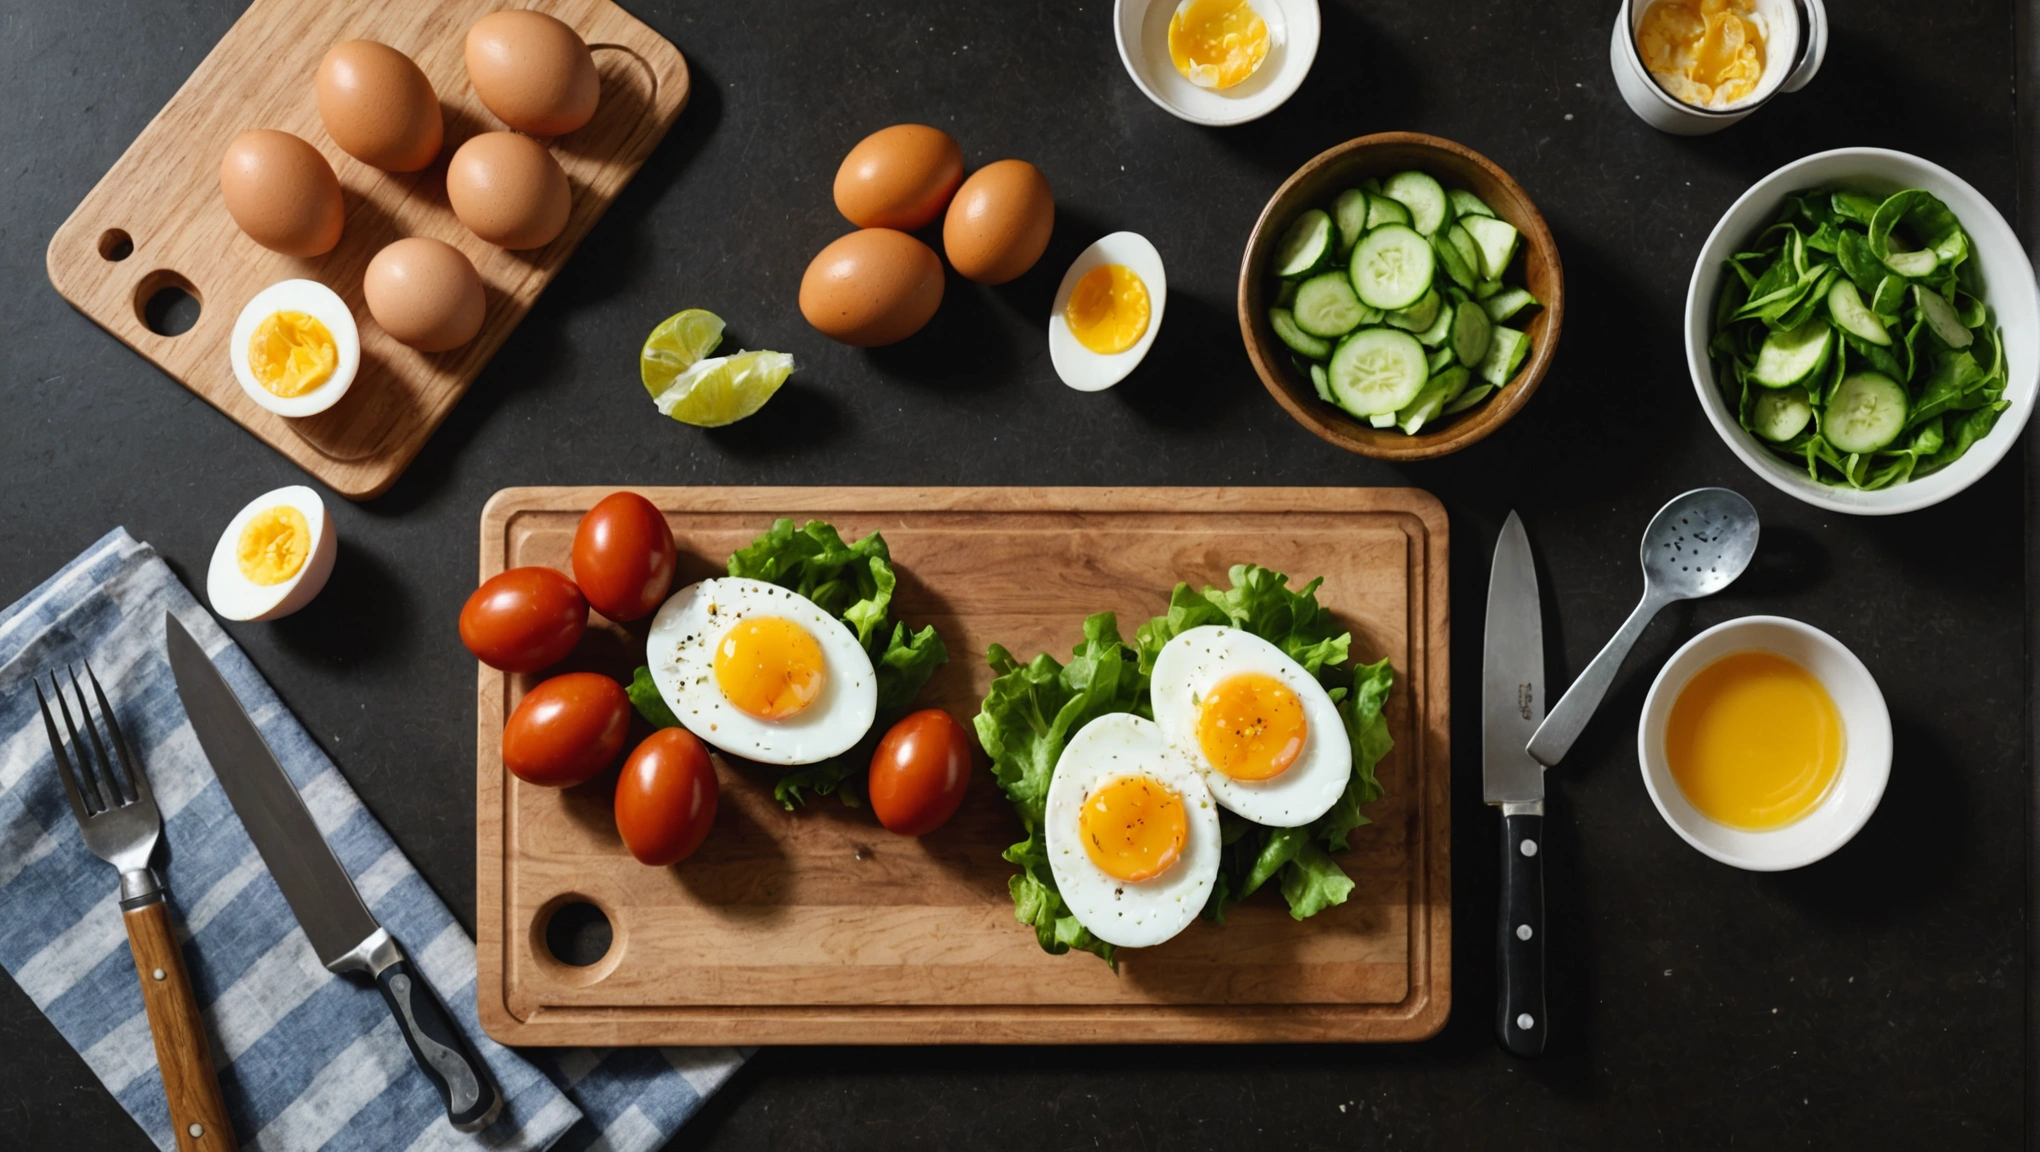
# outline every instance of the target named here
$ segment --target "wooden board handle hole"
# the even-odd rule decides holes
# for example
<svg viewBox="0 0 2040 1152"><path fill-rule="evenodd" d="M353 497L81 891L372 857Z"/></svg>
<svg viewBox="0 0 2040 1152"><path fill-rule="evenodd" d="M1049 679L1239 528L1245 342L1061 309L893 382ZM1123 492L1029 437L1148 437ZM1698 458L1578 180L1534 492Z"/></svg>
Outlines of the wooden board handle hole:
<svg viewBox="0 0 2040 1152"><path fill-rule="evenodd" d="M203 309L203 296L189 279L174 271L161 268L144 276L137 285L134 297L134 305L137 318L145 329L158 336L175 337L185 334L197 324Z"/></svg>
<svg viewBox="0 0 2040 1152"><path fill-rule="evenodd" d="M97 242L97 250L102 259L112 262L118 262L124 260L134 252L134 244L132 238L126 231L118 228L111 228L102 233Z"/></svg>
<svg viewBox="0 0 2040 1152"><path fill-rule="evenodd" d="M624 951L624 938L606 909L591 898L576 892L559 895L541 907L532 924L532 949L544 970L558 982L585 987L598 982L614 971Z"/></svg>

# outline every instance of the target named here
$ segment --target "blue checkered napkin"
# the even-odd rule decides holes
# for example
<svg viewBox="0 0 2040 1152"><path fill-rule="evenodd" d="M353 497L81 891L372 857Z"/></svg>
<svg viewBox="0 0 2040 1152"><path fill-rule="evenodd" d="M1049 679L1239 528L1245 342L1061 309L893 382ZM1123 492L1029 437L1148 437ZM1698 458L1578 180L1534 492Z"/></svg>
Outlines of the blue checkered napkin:
<svg viewBox="0 0 2040 1152"><path fill-rule="evenodd" d="M116 873L87 852L65 800L29 680L40 671L90 660L145 765L166 824L157 862L183 926L185 958L206 1020L229 1111L243 1147L266 1149L593 1149L644 1152L661 1146L743 1059L731 1049L508 1050L484 1036L477 1021L473 943L247 659L151 549L117 528L0 615L0 924L0 962L160 1148L175 1147L153 1047L118 905ZM186 719L165 655L162 617L167 608L190 628L243 702L367 903L440 992L494 1072L507 1100L501 1120L479 1136L455 1133L373 988L323 969L213 775Z"/></svg>

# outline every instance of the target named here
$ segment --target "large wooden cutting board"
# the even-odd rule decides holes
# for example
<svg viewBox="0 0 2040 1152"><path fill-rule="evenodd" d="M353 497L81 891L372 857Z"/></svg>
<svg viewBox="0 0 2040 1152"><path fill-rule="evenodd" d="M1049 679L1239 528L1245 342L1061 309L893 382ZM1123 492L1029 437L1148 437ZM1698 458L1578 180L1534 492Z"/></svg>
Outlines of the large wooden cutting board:
<svg viewBox="0 0 2040 1152"><path fill-rule="evenodd" d="M936 625L953 655L920 699L969 723L991 678L982 655L996 641L1026 660L1044 649L1066 659L1087 613L1116 609L1128 637L1179 581L1223 583L1230 564L1260 562L1303 580L1324 575L1320 597L1352 631L1357 660L1390 659L1398 680L1387 709L1396 747L1379 769L1387 791L1342 862L1358 883L1348 903L1299 924L1272 890L1258 894L1219 927L1200 921L1164 946L1124 954L1118 975L1090 955L1047 956L1013 914L1001 852L1019 837L1019 824L981 761L961 812L946 826L918 840L888 834L869 813L826 800L790 815L771 800L772 769L724 766L717 824L698 854L672 869L641 867L620 846L610 809L615 772L566 792L528 786L502 770L499 733L531 678L481 669L478 691L478 1002L484 1028L501 1042L524 1045L1386 1041L1423 1039L1442 1026L1450 1005L1447 522L1435 498L1413 489L642 488L666 514L680 544L682 581L720 574L728 556L781 516L828 519L849 537L882 530L903 575L894 605L907 622ZM501 491L482 513L480 576L531 563L567 570L577 520L608 488L527 488ZM613 925L609 953L585 968L564 965L546 947L547 918L576 901L595 904ZM641 633L598 627L569 664L622 671L641 657Z"/></svg>
<svg viewBox="0 0 2040 1152"><path fill-rule="evenodd" d="M690 92L687 65L675 46L608 0L256 0L55 234L45 256L51 282L69 302L187 387L345 497L371 499L393 484L681 113ZM455 218L443 194L446 162L468 137L504 127L481 103L467 80L462 52L466 31L479 17L505 7L530 7L553 14L576 29L592 47L602 84L599 110L588 126L549 143L573 185L573 211L562 235L544 249L520 253L499 249L474 237ZM337 291L355 313L362 340L361 372L336 407L313 417L291 420L260 409L238 386L230 366L229 337L239 310L260 289L290 277L316 279ZM410 55L430 78L442 104L447 136L439 159L419 174L385 174L342 153L322 128L313 91L317 66L331 45L356 37L381 41ZM342 241L322 258L300 259L265 250L242 234L224 209L218 185L220 161L235 134L257 126L294 132L326 154L341 182L347 215ZM388 243L407 236L432 236L457 246L472 259L487 288L487 316L479 335L462 348L432 355L408 348L383 333L366 311L360 285L368 261ZM144 314L150 299L168 287L182 289L201 302L196 325L173 337L151 329Z"/></svg>

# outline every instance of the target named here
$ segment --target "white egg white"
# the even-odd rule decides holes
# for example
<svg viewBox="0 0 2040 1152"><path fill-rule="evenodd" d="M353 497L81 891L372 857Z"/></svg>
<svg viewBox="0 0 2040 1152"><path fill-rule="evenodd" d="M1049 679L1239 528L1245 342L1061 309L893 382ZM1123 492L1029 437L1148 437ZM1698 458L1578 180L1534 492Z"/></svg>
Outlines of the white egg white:
<svg viewBox="0 0 2040 1152"><path fill-rule="evenodd" d="M1120 712L1095 719L1069 740L1054 769L1046 802L1045 838L1052 873L1060 894L1080 923L1100 939L1119 947L1148 947L1171 940L1194 920L1206 904L1219 867L1222 848L1217 807L1195 768L1167 742L1154 722ZM1168 786L1182 796L1187 820L1186 842L1177 863L1158 877L1136 883L1115 879L1097 866L1082 845L1079 813L1085 800L1110 779L1143 774Z"/></svg>
<svg viewBox="0 0 2040 1152"><path fill-rule="evenodd" d="M358 373L361 356L360 336L351 310L336 292L314 280L294 279L273 284L250 299L237 318L228 346L235 378L252 401L274 414L295 418L311 416L329 409L345 395ZM298 397L281 397L269 392L256 380L248 361L248 347L258 325L273 313L293 310L311 315L324 325L336 343L337 361L333 373L323 384Z"/></svg>
<svg viewBox="0 0 2040 1152"><path fill-rule="evenodd" d="M849 626L797 592L765 582L741 577L704 580L674 593L655 615L647 641L648 664L661 696L684 726L705 742L728 753L765 764L800 765L828 759L852 748L871 728L876 712L876 675L868 655ZM824 681L818 696L799 712L780 720L762 720L743 711L723 697L712 668L716 647L734 625L751 617L779 617L794 621L816 640L824 659Z"/></svg>
<svg viewBox="0 0 2040 1152"><path fill-rule="evenodd" d="M207 595L217 616L234 621L264 621L282 618L301 609L322 590L330 576L337 551L337 536L321 497L308 486L288 486L269 492L249 503L233 519L219 538L208 568ZM262 512L281 506L293 507L303 516L312 539L306 561L292 577L270 587L254 583L241 570L238 558L238 544L248 523Z"/></svg>
<svg viewBox="0 0 2040 1152"><path fill-rule="evenodd" d="M1101 391L1123 380L1142 361L1155 339L1163 320L1167 294L1167 280L1159 252L1143 235L1121 231L1102 237L1079 255L1060 283L1049 320L1048 335L1052 363L1065 385L1080 391ZM1077 283L1097 266L1113 264L1124 266L1140 278L1147 290L1150 308L1148 325L1139 340L1124 352L1104 356L1085 347L1071 331L1064 315Z"/></svg>
<svg viewBox="0 0 2040 1152"><path fill-rule="evenodd" d="M1156 722L1166 739L1195 764L1219 804L1250 821L1273 827L1295 827L1311 823L1331 808L1345 792L1352 770L1351 744L1335 704L1318 680L1275 645L1249 632L1225 626L1200 626L1176 635L1157 655L1150 684ZM1234 674L1257 672L1276 678L1297 695L1303 706L1307 730L1303 750L1289 768L1271 779L1259 781L1236 780L1215 769L1204 755L1197 737L1198 705L1213 686Z"/></svg>

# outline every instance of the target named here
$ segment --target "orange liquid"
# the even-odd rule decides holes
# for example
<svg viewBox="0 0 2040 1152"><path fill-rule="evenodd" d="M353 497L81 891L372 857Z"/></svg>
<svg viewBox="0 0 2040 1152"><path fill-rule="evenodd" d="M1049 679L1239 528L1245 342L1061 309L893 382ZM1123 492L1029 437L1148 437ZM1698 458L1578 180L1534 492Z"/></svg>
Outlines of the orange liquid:
<svg viewBox="0 0 2040 1152"><path fill-rule="evenodd" d="M1694 809L1720 824L1747 830L1775 829L1797 821L1818 806L1832 789L1843 757L1844 735L1838 711L1821 682L1798 663L1770 652L1752 651L1726 655L1704 668L1684 686L1672 708L1664 740L1671 774Z"/></svg>

